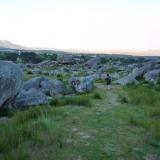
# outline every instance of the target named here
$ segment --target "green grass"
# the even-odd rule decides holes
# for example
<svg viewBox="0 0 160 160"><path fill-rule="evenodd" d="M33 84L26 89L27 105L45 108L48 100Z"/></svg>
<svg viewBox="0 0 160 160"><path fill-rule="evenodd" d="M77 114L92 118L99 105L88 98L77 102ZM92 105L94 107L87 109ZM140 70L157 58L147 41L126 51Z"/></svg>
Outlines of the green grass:
<svg viewBox="0 0 160 160"><path fill-rule="evenodd" d="M70 105L81 106L85 106L89 107L91 106L91 102L89 98L90 97L84 96L71 96L73 97L61 98L52 100L50 103L51 106L63 106Z"/></svg>
<svg viewBox="0 0 160 160"><path fill-rule="evenodd" d="M14 113L11 120L7 121L0 121L0 160L45 160L43 159L51 160L115 160L119 159L134 160L143 160L147 154L153 154L158 155L160 152L160 130L159 123L160 125L159 108L159 92L154 89L148 89L148 87L142 86L127 86L126 88L115 86L109 91L102 87L103 88L97 88L91 93L70 97L62 98L51 101L51 105L48 105L33 107L23 111L14 111ZM144 99L143 100L139 100L139 96ZM145 95L148 95L148 99L146 99ZM115 105L118 101L119 105ZM90 105L93 107L85 107ZM55 106L62 106L60 107L53 107ZM81 107L74 107L76 106L83 106Z"/></svg>
<svg viewBox="0 0 160 160"><path fill-rule="evenodd" d="M14 113L14 111L12 109L8 108L0 108L0 117L4 117L4 116L8 117L12 117Z"/></svg>
<svg viewBox="0 0 160 160"><path fill-rule="evenodd" d="M160 150L160 108L160 99L159 101L160 94L155 88L155 87L150 88L147 86L148 87L141 86L137 85L139 86L131 86L125 89L128 91L130 102L133 105L135 105L141 109L141 114L139 115L137 114L130 118L130 124L134 126L140 127L145 129L147 134L148 134L148 139L146 140L148 144L152 145L152 146L157 148Z"/></svg>
<svg viewBox="0 0 160 160"><path fill-rule="evenodd" d="M160 104L160 99L159 101L160 93L160 92L159 92L154 89L147 87L139 85L131 85L129 86L128 86L127 90L129 93L130 100L132 104L139 105L145 105L152 106L152 107Z"/></svg>
<svg viewBox="0 0 160 160"><path fill-rule="evenodd" d="M104 72L107 73L112 73L119 72L119 69L117 67L113 67L113 68L108 69Z"/></svg>
<svg viewBox="0 0 160 160"><path fill-rule="evenodd" d="M102 97L100 93L99 92L95 92L94 94L93 92L92 98L97 99L102 99Z"/></svg>

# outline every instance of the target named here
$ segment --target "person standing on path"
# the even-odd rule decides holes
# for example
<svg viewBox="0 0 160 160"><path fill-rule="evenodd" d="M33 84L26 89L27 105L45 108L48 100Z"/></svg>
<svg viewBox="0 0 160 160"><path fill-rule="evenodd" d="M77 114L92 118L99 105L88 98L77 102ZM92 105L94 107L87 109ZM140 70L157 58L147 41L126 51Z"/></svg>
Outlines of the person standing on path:
<svg viewBox="0 0 160 160"><path fill-rule="evenodd" d="M111 89L111 85L112 81L111 77L108 73L106 79L106 81L107 89L110 90Z"/></svg>

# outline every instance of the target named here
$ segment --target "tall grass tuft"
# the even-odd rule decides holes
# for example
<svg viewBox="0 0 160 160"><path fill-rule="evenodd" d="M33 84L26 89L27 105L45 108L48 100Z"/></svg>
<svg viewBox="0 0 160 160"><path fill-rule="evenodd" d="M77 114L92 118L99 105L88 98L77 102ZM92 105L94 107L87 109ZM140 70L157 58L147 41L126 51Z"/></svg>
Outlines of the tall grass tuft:
<svg viewBox="0 0 160 160"><path fill-rule="evenodd" d="M94 94L93 92L92 98L97 99L102 99L102 97L100 93L96 92Z"/></svg>
<svg viewBox="0 0 160 160"><path fill-rule="evenodd" d="M160 102L159 103L160 92L158 92L154 89L148 88L149 87L139 86L127 86L128 95L130 99L132 104L139 105L155 106L159 104Z"/></svg>
<svg viewBox="0 0 160 160"><path fill-rule="evenodd" d="M88 97L84 96L76 96L74 97L68 97L57 99L52 100L50 103L51 106L61 106L72 105L81 106L85 106L90 107L91 105L91 101Z"/></svg>
<svg viewBox="0 0 160 160"><path fill-rule="evenodd" d="M12 109L8 108L0 108L0 117L4 117L4 116L8 117L12 117L14 113L14 111Z"/></svg>

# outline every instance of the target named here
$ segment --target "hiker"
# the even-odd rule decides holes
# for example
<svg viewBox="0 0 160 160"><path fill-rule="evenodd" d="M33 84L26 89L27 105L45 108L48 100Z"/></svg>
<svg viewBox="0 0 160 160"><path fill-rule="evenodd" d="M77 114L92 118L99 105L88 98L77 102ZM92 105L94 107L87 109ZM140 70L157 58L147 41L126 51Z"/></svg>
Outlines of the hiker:
<svg viewBox="0 0 160 160"><path fill-rule="evenodd" d="M106 79L106 81L107 89L111 89L111 80L112 82L111 77L108 73Z"/></svg>

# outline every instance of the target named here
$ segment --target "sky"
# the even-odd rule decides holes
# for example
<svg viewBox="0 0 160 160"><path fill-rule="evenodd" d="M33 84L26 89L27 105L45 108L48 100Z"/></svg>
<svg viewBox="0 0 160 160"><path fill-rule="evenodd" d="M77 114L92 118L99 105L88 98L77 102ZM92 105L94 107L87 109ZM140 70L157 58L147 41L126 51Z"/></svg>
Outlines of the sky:
<svg viewBox="0 0 160 160"><path fill-rule="evenodd" d="M0 40L8 40L14 43L32 47L40 47L62 49L96 50L136 49L141 50L160 49L160 0L0 0Z"/></svg>

